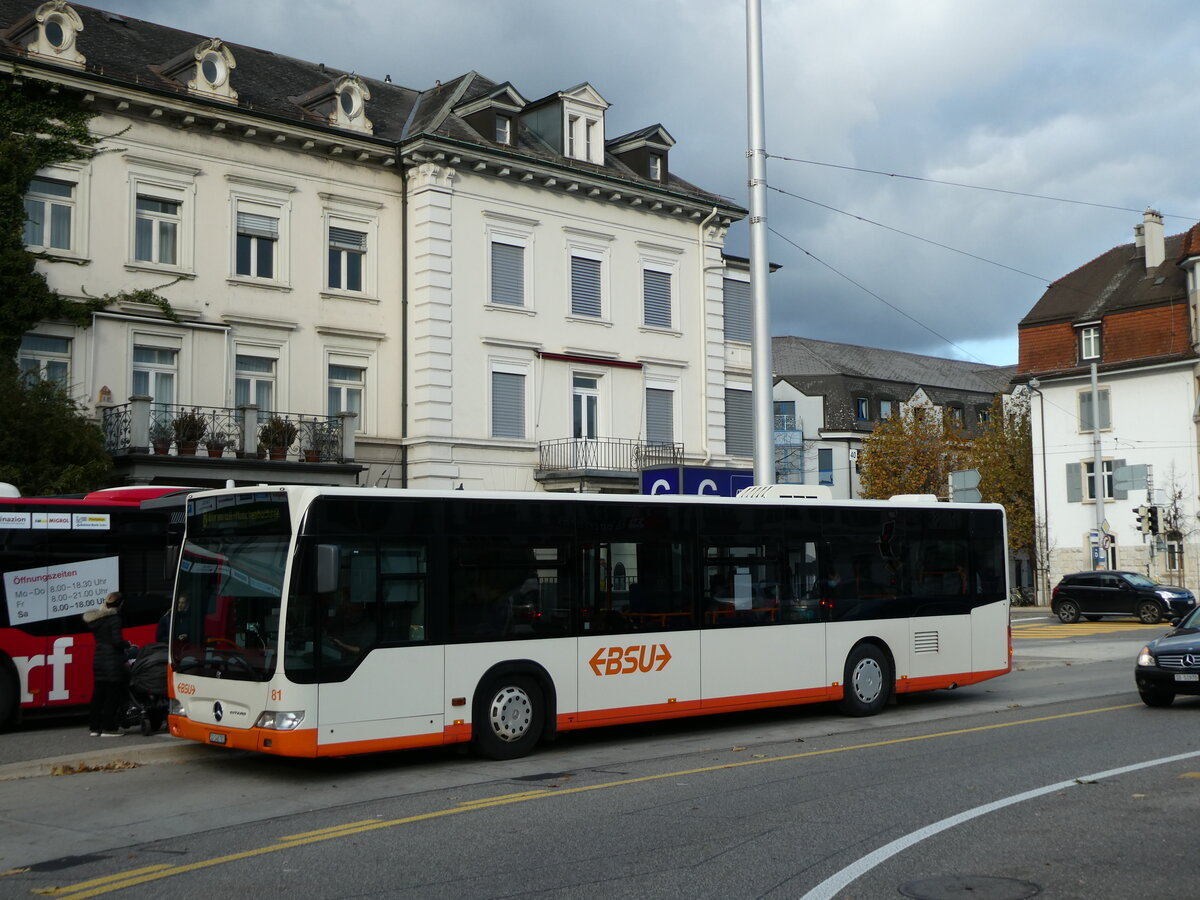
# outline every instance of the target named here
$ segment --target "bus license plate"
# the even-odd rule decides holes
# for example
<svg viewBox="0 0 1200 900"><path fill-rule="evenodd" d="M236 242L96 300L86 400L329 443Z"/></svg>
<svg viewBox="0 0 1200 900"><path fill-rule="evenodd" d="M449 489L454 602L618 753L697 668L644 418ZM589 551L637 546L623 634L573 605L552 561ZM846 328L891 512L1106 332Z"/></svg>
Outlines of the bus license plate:
<svg viewBox="0 0 1200 900"><path fill-rule="evenodd" d="M211 733L210 731L209 738L210 743L224 745L226 742L226 735L219 733Z"/></svg>
<svg viewBox="0 0 1200 900"><path fill-rule="evenodd" d="M1193 682L1200 681L1200 674L1192 673L1187 674L1176 674L1174 677L1175 681L1180 682Z"/></svg>

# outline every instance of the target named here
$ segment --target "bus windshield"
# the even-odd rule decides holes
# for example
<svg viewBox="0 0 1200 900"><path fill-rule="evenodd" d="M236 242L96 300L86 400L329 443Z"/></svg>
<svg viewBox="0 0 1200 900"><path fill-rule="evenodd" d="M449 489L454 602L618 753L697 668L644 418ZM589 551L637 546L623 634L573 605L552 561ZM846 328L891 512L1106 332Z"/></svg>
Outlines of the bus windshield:
<svg viewBox="0 0 1200 900"><path fill-rule="evenodd" d="M174 671L181 674L209 675L240 680L265 681L274 674L277 651L283 576L287 555L288 539L275 536L229 536L186 541L182 554L172 626L171 659Z"/></svg>

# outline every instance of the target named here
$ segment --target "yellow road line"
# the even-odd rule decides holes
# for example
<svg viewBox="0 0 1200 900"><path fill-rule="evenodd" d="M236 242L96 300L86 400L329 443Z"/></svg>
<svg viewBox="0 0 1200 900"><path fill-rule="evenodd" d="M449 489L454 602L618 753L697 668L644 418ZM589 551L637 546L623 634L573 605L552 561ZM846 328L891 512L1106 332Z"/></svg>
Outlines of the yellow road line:
<svg viewBox="0 0 1200 900"><path fill-rule="evenodd" d="M274 844L177 866L154 866L52 889L55 896L81 900L166 878L318 842L470 812L491 807L560 797L593 791L759 765L777 763L853 751L872 749L1046 722L1140 707L1140 703L1135 703L993 724L773 757L755 758L709 766L556 790L534 791L483 799L477 802L391 820L370 820L327 828L280 840Z"/></svg>
<svg viewBox="0 0 1200 900"><path fill-rule="evenodd" d="M62 895L67 892L95 886L108 885L119 880L171 868L170 864L157 864L119 874L100 877L71 886L33 889L32 893L41 895L54 896Z"/></svg>

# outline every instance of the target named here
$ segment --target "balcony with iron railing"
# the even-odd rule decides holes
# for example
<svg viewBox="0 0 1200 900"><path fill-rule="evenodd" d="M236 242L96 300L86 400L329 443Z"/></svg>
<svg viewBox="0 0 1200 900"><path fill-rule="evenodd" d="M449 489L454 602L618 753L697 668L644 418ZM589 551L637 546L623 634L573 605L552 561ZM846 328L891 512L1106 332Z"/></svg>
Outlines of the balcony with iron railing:
<svg viewBox="0 0 1200 900"><path fill-rule="evenodd" d="M650 441L616 438L564 438L539 442L539 470L544 473L558 473L565 474L591 472L635 475L643 469L657 466L680 465L685 461L683 443Z"/></svg>
<svg viewBox="0 0 1200 900"><path fill-rule="evenodd" d="M201 455L211 458L234 460L262 459L336 463L352 462L355 454L354 413L344 412L329 416L321 416L262 410L252 404L229 408L155 403L149 396L133 396L128 403L103 407L101 423L107 452L115 456L152 453L157 456L190 457Z"/></svg>

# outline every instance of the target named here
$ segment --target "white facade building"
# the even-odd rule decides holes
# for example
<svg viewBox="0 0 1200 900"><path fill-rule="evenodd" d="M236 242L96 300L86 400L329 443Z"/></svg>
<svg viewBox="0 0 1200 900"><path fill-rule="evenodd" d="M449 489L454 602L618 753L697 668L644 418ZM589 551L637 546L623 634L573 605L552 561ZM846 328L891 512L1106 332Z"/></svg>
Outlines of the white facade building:
<svg viewBox="0 0 1200 900"><path fill-rule="evenodd" d="M0 68L78 97L96 112L93 132L108 135L95 158L42 171L27 193L27 242L53 289L77 298L152 289L168 299L179 320L165 318L153 304L123 301L97 314L90 328L45 321L24 338L22 366L62 380L104 423L122 481L198 484L293 481L468 489L637 490L637 468L659 462L719 465L732 461L726 442L727 382L742 378L724 335L724 237L744 209L675 177L668 163L674 140L659 124L611 138L609 103L587 83L530 103L515 88L471 73L427 90L415 90L65 2L0 1ZM190 409L200 415L216 456L190 455L168 425ZM296 428L280 440L285 459L269 460L265 425L273 414ZM171 450L152 453L155 437L175 438ZM317 465L300 462L315 442Z"/></svg>

